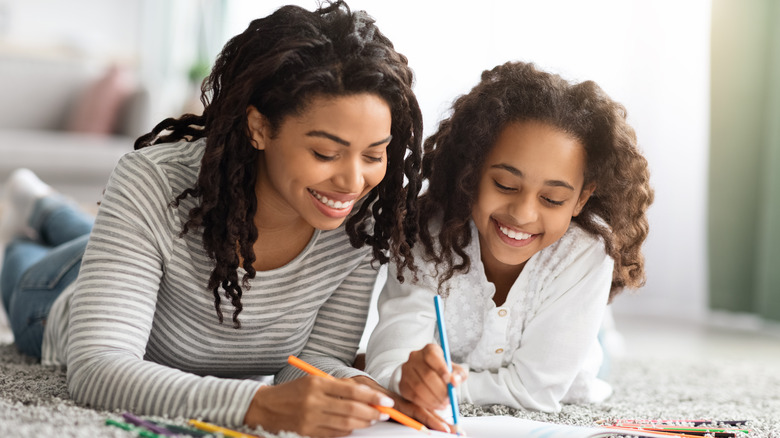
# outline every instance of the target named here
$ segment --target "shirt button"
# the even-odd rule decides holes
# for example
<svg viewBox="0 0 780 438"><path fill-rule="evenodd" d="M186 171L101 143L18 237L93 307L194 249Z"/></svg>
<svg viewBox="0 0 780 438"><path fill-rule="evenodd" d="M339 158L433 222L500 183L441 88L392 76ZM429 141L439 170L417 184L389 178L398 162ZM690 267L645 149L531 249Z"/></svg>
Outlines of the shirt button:
<svg viewBox="0 0 780 438"><path fill-rule="evenodd" d="M504 349L503 348L499 348L494 351L498 354L500 354L504 352Z"/></svg>
<svg viewBox="0 0 780 438"><path fill-rule="evenodd" d="M505 309L501 309L498 311L498 315L501 317L505 317L507 314L507 310Z"/></svg>

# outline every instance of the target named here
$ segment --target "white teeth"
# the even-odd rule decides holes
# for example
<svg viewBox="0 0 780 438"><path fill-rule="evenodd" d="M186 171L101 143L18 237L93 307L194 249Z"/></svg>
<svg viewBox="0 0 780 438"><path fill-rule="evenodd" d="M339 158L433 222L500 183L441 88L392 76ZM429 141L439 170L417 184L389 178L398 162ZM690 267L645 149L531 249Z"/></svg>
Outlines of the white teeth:
<svg viewBox="0 0 780 438"><path fill-rule="evenodd" d="M354 202L354 200L347 201L341 202L343 201L336 201L329 199L326 197L313 190L309 191L321 202L331 208L340 210L345 209L351 206Z"/></svg>
<svg viewBox="0 0 780 438"><path fill-rule="evenodd" d="M533 235L527 233L519 232L515 231L503 226L499 226L499 230L500 229L502 233L515 240L524 240L529 238Z"/></svg>

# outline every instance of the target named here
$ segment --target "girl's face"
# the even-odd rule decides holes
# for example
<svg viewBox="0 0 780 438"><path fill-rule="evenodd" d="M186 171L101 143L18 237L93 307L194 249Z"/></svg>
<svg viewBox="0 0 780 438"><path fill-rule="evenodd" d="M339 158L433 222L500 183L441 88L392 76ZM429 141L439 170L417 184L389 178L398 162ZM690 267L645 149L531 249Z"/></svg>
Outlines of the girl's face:
<svg viewBox="0 0 780 438"><path fill-rule="evenodd" d="M500 134L495 144L489 153L482 168L477 197L471 214L479 232L482 260L488 270L522 266L533 255L561 238L568 228L572 217L578 215L595 187L583 189L585 165L585 149L578 140L548 124L535 121L510 123Z"/></svg>
<svg viewBox="0 0 780 438"><path fill-rule="evenodd" d="M249 125L255 147L264 152L260 165L257 188L259 214L269 214L280 224L297 222L300 218L315 228L325 230L337 228L351 211L355 203L381 182L386 172L387 158L386 149L391 139L391 110L384 100L375 95L364 93L349 96L313 98L302 113L284 118L274 136L266 118L251 106L247 109Z"/></svg>

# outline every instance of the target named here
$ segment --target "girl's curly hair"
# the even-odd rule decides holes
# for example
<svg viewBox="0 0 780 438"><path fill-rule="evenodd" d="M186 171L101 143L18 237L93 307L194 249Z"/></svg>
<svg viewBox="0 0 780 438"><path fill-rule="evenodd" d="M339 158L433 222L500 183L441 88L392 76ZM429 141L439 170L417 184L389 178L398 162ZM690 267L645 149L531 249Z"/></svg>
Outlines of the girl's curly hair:
<svg viewBox="0 0 780 438"><path fill-rule="evenodd" d="M607 252L615 261L609 301L625 287L637 288L645 283L644 259L640 248L648 233L646 212L655 195L649 184L648 163L638 149L635 132L627 122L625 107L612 100L595 82L570 83L557 75L541 71L531 63L509 62L482 73L481 82L467 94L459 97L453 104L451 116L440 123L438 131L424 141L423 177L429 184L427 191L420 197L420 239L426 254L443 274L439 277L440 287L457 272L468 272L471 262L464 249L471 241L470 220L484 161L504 127L513 122L532 120L550 124L578 139L585 148L587 157L585 185L595 184L595 191L581 212L573 220L588 232L603 238ZM436 246L428 226L432 219L443 220Z"/></svg>
<svg viewBox="0 0 780 438"><path fill-rule="evenodd" d="M246 30L229 41L217 58L213 69L201 86L202 115L189 114L164 120L135 142L135 149L168 142L206 138L204 155L197 183L177 196L172 205L177 208L180 201L190 196L199 198L199 205L191 209L180 235L201 226L205 251L216 262L207 286L214 293L214 303L220 323L224 320L220 308L220 288L234 307L233 322L236 328L240 327L238 316L242 309L242 289L249 289L249 280L255 277L253 246L259 235L253 221L258 205L255 193L258 152L250 141L246 110L251 105L267 118L275 133L285 117L300 113L314 97L332 97L369 93L381 97L391 108L391 141L387 148L387 173L381 183L371 191L345 224L353 247L372 246L374 260L384 264L390 260L414 271L411 249L417 235L417 213L416 200L420 187L422 115L412 88L413 76L406 57L395 51L393 45L374 24L374 20L362 11L352 12L342 0L323 5L313 12L294 6L284 6L269 16L252 21ZM239 253L246 273L238 284Z"/></svg>

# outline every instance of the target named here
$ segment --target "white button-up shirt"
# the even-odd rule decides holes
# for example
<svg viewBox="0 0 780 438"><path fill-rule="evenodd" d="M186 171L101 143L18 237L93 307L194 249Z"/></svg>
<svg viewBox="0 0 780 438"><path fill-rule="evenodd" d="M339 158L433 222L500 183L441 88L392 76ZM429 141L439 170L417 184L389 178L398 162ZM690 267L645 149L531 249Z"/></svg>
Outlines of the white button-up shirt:
<svg viewBox="0 0 780 438"><path fill-rule="evenodd" d="M449 293L443 294L444 316L453 361L469 368L469 378L460 386L460 401L482 405L495 404L553 412L560 410L561 402L600 402L611 394L611 387L596 377L602 360L602 352L597 336L606 309L612 277L613 261L606 253L601 239L586 232L574 223L560 240L531 257L511 288L503 305L497 308L492 298L495 293L495 286L487 280L481 260L476 227L472 224L472 240L466 250L471 260L471 270L464 274L457 274L447 282ZM420 268L418 282L412 282L412 274L406 275L404 284L397 282L395 267L390 263L387 282L379 298L379 321L371 336L367 351L367 371L382 384L397 392L403 364L411 353L429 343L439 343L433 299L438 287L434 266L426 262L420 244L413 249Z"/></svg>

